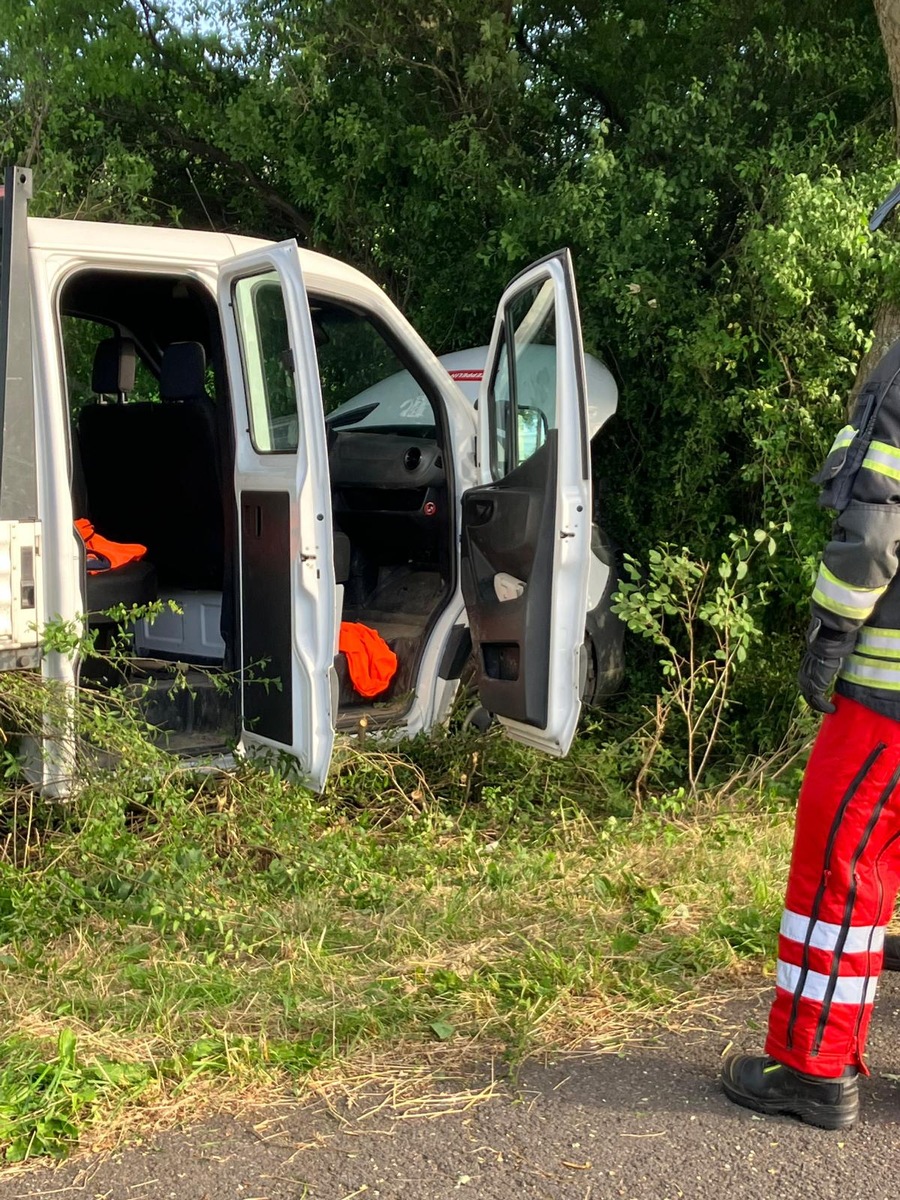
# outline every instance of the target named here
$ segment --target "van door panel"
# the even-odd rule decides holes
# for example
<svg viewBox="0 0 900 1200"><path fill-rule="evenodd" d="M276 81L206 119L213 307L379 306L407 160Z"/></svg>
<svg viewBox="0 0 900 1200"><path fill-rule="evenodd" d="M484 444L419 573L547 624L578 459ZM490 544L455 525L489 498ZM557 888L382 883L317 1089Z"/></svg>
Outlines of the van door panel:
<svg viewBox="0 0 900 1200"><path fill-rule="evenodd" d="M42 609L42 552L37 492L37 448L35 434L34 349L32 342L31 294L27 229L27 206L32 190L32 171L18 167L7 167L0 185L0 670L15 667L37 667L40 657L39 615Z"/></svg>
<svg viewBox="0 0 900 1200"><path fill-rule="evenodd" d="M551 579L553 563L553 534L556 475L554 439L500 482L463 495L462 588L469 612L473 639L480 656L480 699L488 710L542 729L547 723L550 640L547 634L551 610ZM524 584L520 594L501 600L496 583L499 574Z"/></svg>
<svg viewBox="0 0 900 1200"><path fill-rule="evenodd" d="M472 635L478 692L485 708L497 715L510 737L557 755L569 750L580 709L581 669L591 545L591 512L585 372L574 280L568 250L535 263L512 282L500 302L479 399L479 485L462 496L461 583Z"/></svg>
<svg viewBox="0 0 900 1200"><path fill-rule="evenodd" d="M259 752L275 751L293 755L310 786L324 786L334 741L333 704L334 657L339 617L333 559L330 487L324 418L313 330L296 243L286 242L231 259L220 266L219 293L235 430L234 486L239 521L242 730L241 746Z"/></svg>
<svg viewBox="0 0 900 1200"><path fill-rule="evenodd" d="M290 744L293 727L293 689L283 687L282 681L292 678L292 602L290 560L290 494L286 492L243 491L241 495L241 592L246 610L256 616L243 627L241 664L244 679L244 719L249 731L278 743Z"/></svg>
<svg viewBox="0 0 900 1200"><path fill-rule="evenodd" d="M32 172L24 168L7 167L0 192L0 520L34 521L38 518L34 398L34 376L27 232L27 203L32 193Z"/></svg>

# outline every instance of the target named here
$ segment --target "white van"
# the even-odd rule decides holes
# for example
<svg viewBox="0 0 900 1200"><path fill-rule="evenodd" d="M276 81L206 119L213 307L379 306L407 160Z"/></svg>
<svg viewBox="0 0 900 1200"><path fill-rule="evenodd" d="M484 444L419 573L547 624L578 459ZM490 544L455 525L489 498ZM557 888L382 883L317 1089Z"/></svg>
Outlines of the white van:
<svg viewBox="0 0 900 1200"><path fill-rule="evenodd" d="M30 171L10 167L5 175L0 234L0 669L41 668L44 676L78 684L78 658L41 650L38 632L52 618L108 623L107 609L172 597L182 610L135 629L136 650L147 657L234 671L239 682L232 712L213 706L215 730L245 753L257 748L291 754L312 787L324 785L337 729L388 724L412 736L445 719L469 661L482 703L516 740L563 755L574 737L588 662L584 647L592 537L588 404L576 297L568 251L548 256L517 276L500 301L477 410L377 285L360 273L321 254L224 234L27 217ZM396 654L397 672L384 694L369 700L355 690L338 646L342 621L376 629ZM416 422L364 424L341 407L402 371L423 401ZM74 521L81 517L108 539L147 546L142 561L90 575ZM539 359L540 396L518 403ZM185 723L200 724L199 703Z"/></svg>

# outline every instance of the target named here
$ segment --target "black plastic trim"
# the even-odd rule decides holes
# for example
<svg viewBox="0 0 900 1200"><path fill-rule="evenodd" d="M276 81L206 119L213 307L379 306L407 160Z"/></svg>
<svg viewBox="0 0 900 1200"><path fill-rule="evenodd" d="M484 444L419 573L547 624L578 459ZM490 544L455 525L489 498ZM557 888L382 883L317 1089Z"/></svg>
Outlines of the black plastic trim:
<svg viewBox="0 0 900 1200"><path fill-rule="evenodd" d="M287 492L243 491L240 496L241 550L242 707L244 724L250 733L261 735L285 746L293 742L292 569L290 550L291 495Z"/></svg>
<svg viewBox="0 0 900 1200"><path fill-rule="evenodd" d="M439 678L445 680L459 679L465 665L472 653L472 642L471 633L467 626L455 625L451 631L445 645L438 671Z"/></svg>

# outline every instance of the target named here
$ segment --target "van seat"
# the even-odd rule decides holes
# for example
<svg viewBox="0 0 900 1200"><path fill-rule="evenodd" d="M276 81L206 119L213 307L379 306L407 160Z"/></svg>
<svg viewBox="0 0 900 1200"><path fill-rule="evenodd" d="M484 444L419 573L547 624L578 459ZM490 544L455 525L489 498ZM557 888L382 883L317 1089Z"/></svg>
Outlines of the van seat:
<svg viewBox="0 0 900 1200"><path fill-rule="evenodd" d="M93 626L112 624L105 611L121 604L132 606L149 604L158 598L157 572L151 561L145 559L109 571L86 575L86 608ZM130 339L111 337L99 343L95 355L92 374L92 390L99 395L114 395L123 403L134 385L135 367L135 347ZM72 499L74 516L94 520L77 433L72 432Z"/></svg>
<svg viewBox="0 0 900 1200"><path fill-rule="evenodd" d="M134 387L136 370L136 353L134 341L129 338L114 336L102 340L96 347L92 369L92 391L99 396L115 395L119 403L124 403Z"/></svg>
<svg viewBox="0 0 900 1200"><path fill-rule="evenodd" d="M144 560L96 574L87 574L86 600L91 626L113 624L106 611L121 604L129 607L148 605L158 598L159 593L156 570L152 563Z"/></svg>
<svg viewBox="0 0 900 1200"><path fill-rule="evenodd" d="M161 586L201 590L222 590L224 574L224 517L214 405L205 392L206 353L198 342L181 342L165 348L160 371L160 402L142 402L113 405L90 405L81 411L78 433L94 524L104 535L118 541L140 542L148 547L148 559L155 564Z"/></svg>

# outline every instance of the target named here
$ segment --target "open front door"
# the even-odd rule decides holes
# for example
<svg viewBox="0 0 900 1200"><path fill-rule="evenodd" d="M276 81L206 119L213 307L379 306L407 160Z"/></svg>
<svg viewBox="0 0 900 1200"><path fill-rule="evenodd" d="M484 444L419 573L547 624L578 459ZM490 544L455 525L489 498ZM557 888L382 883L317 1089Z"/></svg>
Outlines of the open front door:
<svg viewBox="0 0 900 1200"><path fill-rule="evenodd" d="M580 708L580 681L590 557L591 517L587 415L582 342L571 262L567 249L540 261L518 276L505 291L498 311L479 401L478 455L481 484L462 496L461 581L471 629L479 695L484 707L499 718L513 738L560 756L566 753L573 738Z"/></svg>
<svg viewBox="0 0 900 1200"><path fill-rule="evenodd" d="M242 745L291 753L312 787L323 787L333 748L332 681L337 625L328 457L313 332L296 244L287 242L229 260L220 267L219 300L223 321L235 430L235 488L238 520L241 652Z"/></svg>

